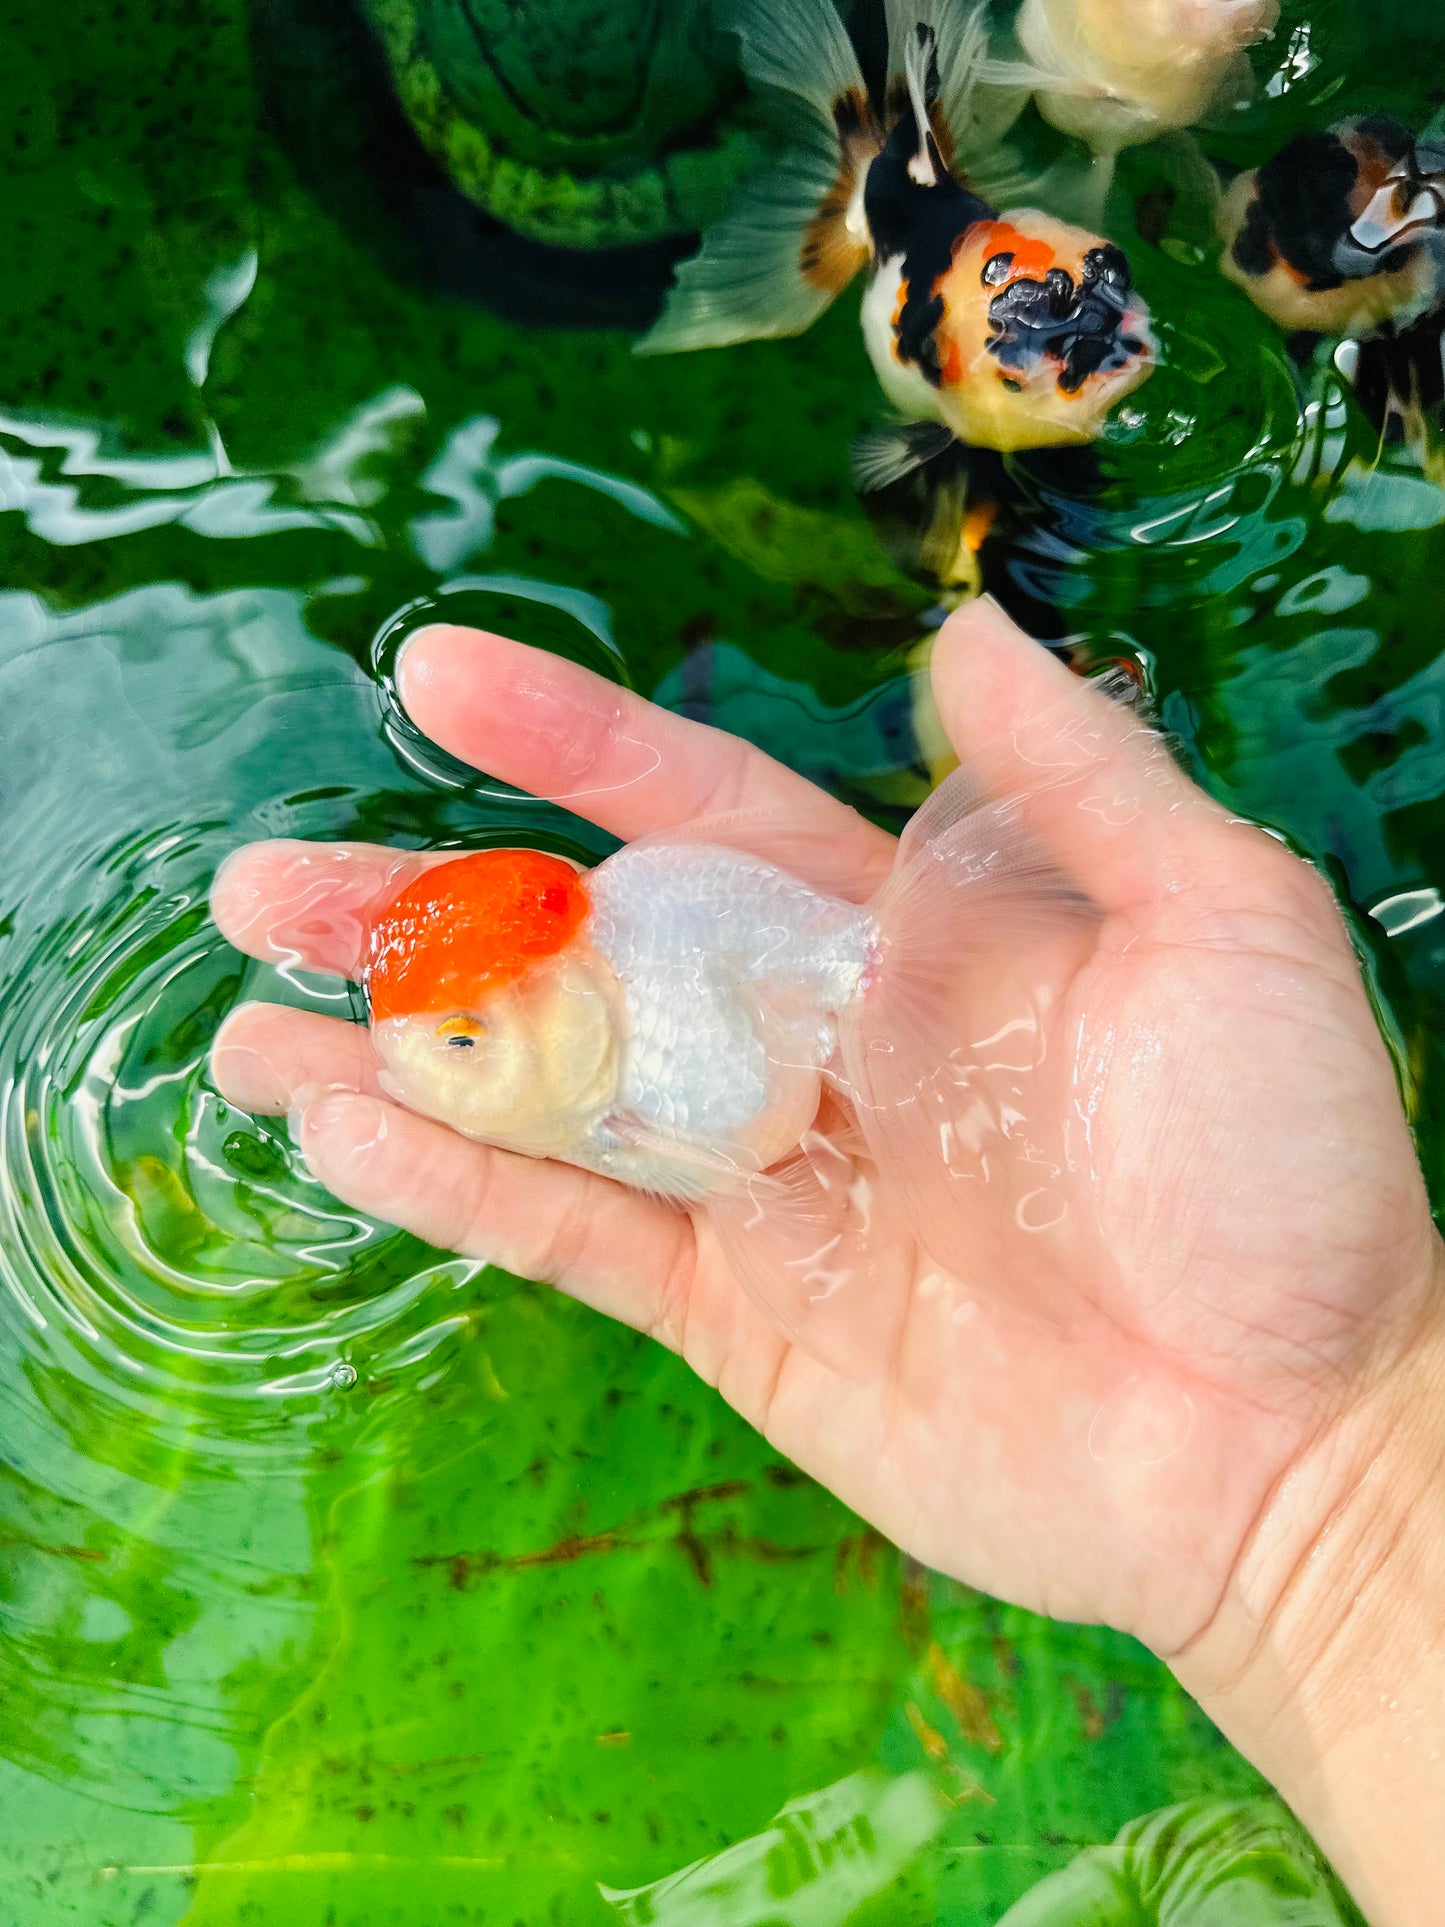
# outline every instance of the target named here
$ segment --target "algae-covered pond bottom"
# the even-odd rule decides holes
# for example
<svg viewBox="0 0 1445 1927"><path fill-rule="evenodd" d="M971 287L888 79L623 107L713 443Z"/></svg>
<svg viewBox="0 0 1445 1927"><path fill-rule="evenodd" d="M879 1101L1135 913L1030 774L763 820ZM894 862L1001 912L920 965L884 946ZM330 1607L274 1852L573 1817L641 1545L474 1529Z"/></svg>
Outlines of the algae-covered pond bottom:
<svg viewBox="0 0 1445 1927"><path fill-rule="evenodd" d="M606 847L575 821L432 759L389 718L378 672L398 623L433 608L566 651L664 701L736 729L890 820L922 793L905 676L932 598L889 563L848 489L847 440L878 407L847 302L804 341L639 363L624 327L550 328L560 277L588 321L637 320L662 266L565 267L477 225L410 145L340 1L168 0L117 10L0 9L7 144L0 151L0 978L0 1918L21 1927L439 1927L442 1922L978 1923L1132 1816L1197 1793L1248 1793L1256 1780L1145 1652L1111 1633L1053 1626L917 1571L763 1445L670 1355L542 1289L432 1251L338 1207L304 1173L282 1125L228 1111L206 1080L207 1043L237 998L260 994L345 1013L337 985L242 964L208 923L205 892L219 858L252 835L363 836L409 844L535 833L582 857ZM1181 750L1218 794L1291 835L1354 905L1438 1198L1445 927L1445 672L1439 659L1445 494L1403 456L1381 460L1325 360L1298 380L1274 331L1218 275L1183 206L1161 239L1131 248L1167 357L1091 496L1036 490L1013 568L1019 589L1100 654L1138 653ZM1433 110L1424 0L1366 10L1294 5L1264 63L1287 77L1231 126L1220 157L1253 161L1297 126L1380 105L1422 122ZM706 1914L624 1896L723 1850ZM1127 158L1120 206L1168 204L1169 153ZM945 1775L953 1805L925 1825L910 1790L922 1770Z"/></svg>

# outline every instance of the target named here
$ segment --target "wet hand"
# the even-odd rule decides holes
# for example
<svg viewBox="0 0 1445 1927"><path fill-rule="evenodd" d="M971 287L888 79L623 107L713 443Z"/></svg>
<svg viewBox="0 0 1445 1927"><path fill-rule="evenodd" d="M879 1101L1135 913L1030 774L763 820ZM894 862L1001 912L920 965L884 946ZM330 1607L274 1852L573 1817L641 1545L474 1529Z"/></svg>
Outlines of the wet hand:
<svg viewBox="0 0 1445 1927"><path fill-rule="evenodd" d="M1048 986L1038 1132L1079 1147L1068 1178L1082 1234L1062 1262L1035 1276L1037 1241L1011 1218L976 1219L978 1266L949 1277L909 1244L898 1252L896 1315L873 1371L842 1376L787 1340L737 1285L706 1218L647 1200L589 1174L480 1146L386 1101L365 1031L298 1011L250 1005L231 1016L215 1045L215 1078L229 1100L252 1111L289 1112L313 1171L346 1202L434 1242L549 1282L672 1346L774 1443L917 1557L995 1593L1062 1617L1110 1622L1177 1660L1216 1634L1263 1519L1307 1542L1332 1505L1333 1447L1439 1313L1438 1248L1399 1096L1341 917L1322 879L1261 830L1232 820L1189 782L1148 733L984 606L955 618L941 634L932 667L939 713L963 761L989 745L989 782L1020 797L1034 834L1101 909L1095 935ZM657 710L570 664L491 636L438 628L413 640L399 674L411 718L448 750L502 780L572 805L624 840L726 810L828 812L836 860L864 898L889 869L891 839L739 741ZM254 955L355 976L370 919L418 860L376 848L271 844L240 853L217 879L214 914L229 939ZM1059 769L1059 742L1086 741L1078 767ZM877 1314L840 1300L839 1320Z"/></svg>

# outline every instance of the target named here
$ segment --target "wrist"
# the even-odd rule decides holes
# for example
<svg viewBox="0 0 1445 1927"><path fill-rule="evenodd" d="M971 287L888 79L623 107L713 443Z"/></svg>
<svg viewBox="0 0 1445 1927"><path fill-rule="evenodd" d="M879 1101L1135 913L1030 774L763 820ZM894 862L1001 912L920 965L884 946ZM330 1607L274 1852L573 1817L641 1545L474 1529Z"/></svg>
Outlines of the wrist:
<svg viewBox="0 0 1445 1927"><path fill-rule="evenodd" d="M1445 1922L1445 1251L1436 1241L1419 1319L1406 1342L1297 1460L1256 1523L1211 1625L1174 1664L1177 1675L1226 1734L1271 1779L1328 1853L1374 1927Z"/></svg>

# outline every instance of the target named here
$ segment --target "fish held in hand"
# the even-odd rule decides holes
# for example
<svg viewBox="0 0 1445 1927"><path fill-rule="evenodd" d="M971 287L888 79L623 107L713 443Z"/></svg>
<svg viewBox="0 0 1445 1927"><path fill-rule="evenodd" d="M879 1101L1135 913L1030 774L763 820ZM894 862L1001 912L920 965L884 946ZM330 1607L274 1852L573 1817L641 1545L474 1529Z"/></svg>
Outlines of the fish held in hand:
<svg viewBox="0 0 1445 1927"><path fill-rule="evenodd" d="M731 19L750 79L789 96L795 140L681 270L664 316L640 346L642 352L669 352L802 333L861 271L870 274L862 311L865 346L885 391L907 420L938 423L962 442L1003 452L1095 440L1111 408L1148 376L1157 357L1146 307L1133 288L1124 253L1099 236L1028 207L999 214L968 182L957 157L980 139L981 85L1006 71L988 58L985 16L930 0L899 0L889 8L889 79L881 113L872 104L847 35L829 0L742 0Z"/></svg>
<svg viewBox="0 0 1445 1927"><path fill-rule="evenodd" d="M1035 845L1014 802L985 799L958 773L913 818L882 890L862 905L827 889L828 837L806 825L720 818L687 834L636 841L587 872L543 851L478 851L429 867L373 916L363 978L384 1088L407 1106L500 1149L559 1160L709 1213L743 1280L782 1325L796 1332L817 1298L875 1274L886 1212L896 1209L925 1248L955 1255L936 1199L958 1177L928 1093L964 1039L1003 1032L1025 1040L1039 1033L1035 956L1096 928L1096 908ZM978 1146L1001 1125L973 1095ZM1002 1110L1023 1117L1029 1106L1015 1087ZM878 1194L879 1173L894 1186L896 1207Z"/></svg>

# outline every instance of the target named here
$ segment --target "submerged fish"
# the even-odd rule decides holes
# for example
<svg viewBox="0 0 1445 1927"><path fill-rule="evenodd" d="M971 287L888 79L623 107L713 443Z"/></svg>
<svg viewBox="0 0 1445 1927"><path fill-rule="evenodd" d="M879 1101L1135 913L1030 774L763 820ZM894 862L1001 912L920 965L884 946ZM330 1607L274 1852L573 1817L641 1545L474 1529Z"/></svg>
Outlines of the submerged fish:
<svg viewBox="0 0 1445 1927"><path fill-rule="evenodd" d="M1442 401L1442 332L1445 328L1445 141L1418 140L1410 128L1388 115L1374 115L1296 137L1259 168L1238 177L1221 204L1222 269L1270 319L1299 338L1338 334L1364 346L1337 358L1381 432L1393 421L1412 437L1419 431L1421 414Z"/></svg>
<svg viewBox="0 0 1445 1927"><path fill-rule="evenodd" d="M1220 227L1226 245L1221 267L1266 314L1288 330L1359 336L1386 321L1411 322L1438 302L1445 288L1445 147L1420 144L1407 126L1387 115L1345 121L1330 131L1298 135L1258 169L1240 175L1220 206Z"/></svg>
<svg viewBox="0 0 1445 1927"><path fill-rule="evenodd" d="M1029 1116L1027 1052L1011 1061L1007 1126L989 1121L972 1079L949 1065L973 1026L1027 1038L1038 1030L1030 947L1094 916L1093 906L1036 850L1010 803L982 803L962 776L951 777L914 816L880 893L863 906L803 879L827 876L831 838L797 823L773 828L721 817L696 841L655 838L628 845L588 872L546 852L505 848L468 854L425 869L374 917L363 981L385 1088L407 1106L498 1148L572 1164L660 1197L706 1206L745 1281L784 1323L793 1323L825 1252L829 1277L869 1271L868 1237L883 1221L855 1155L892 1178L916 1237L945 1263L958 1260L943 1199L988 1163L994 1133ZM1044 1154L1036 1145L1025 1173L1036 1188ZM765 857L727 841L733 834L769 850Z"/></svg>
<svg viewBox="0 0 1445 1927"><path fill-rule="evenodd" d="M1244 48L1273 31L1279 15L1279 0L1024 0L1014 25L1021 47L1042 76L1034 93L1042 115L1063 131L1080 137L1102 157L1198 122L1214 109L1247 92L1251 76Z"/></svg>
<svg viewBox="0 0 1445 1927"><path fill-rule="evenodd" d="M998 213L953 168L973 129L977 84L991 72L982 17L937 0L889 0L890 72L883 113L875 113L845 30L829 0L743 0L731 20L750 79L789 95L795 141L681 269L663 318L639 346L642 352L669 352L803 332L865 268L870 277L862 308L865 344L884 390L907 421L936 423L963 442L1001 451L1092 441L1111 408L1148 376L1156 356L1146 307L1134 291L1123 251L1101 237L1031 208ZM876 475L892 479L911 468L916 452L902 442Z"/></svg>

